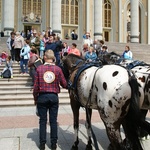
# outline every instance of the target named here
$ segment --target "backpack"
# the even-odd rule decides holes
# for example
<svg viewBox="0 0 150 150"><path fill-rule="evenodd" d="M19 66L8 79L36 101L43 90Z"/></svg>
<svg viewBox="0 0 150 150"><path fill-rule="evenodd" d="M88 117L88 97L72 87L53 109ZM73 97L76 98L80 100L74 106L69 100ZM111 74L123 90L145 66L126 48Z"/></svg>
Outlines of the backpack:
<svg viewBox="0 0 150 150"><path fill-rule="evenodd" d="M38 57L34 63L34 67L36 68L41 65L43 65L43 63L41 59L39 58Z"/></svg>
<svg viewBox="0 0 150 150"><path fill-rule="evenodd" d="M1 76L3 77L1 78L11 78L11 73L9 69L8 69L4 71Z"/></svg>

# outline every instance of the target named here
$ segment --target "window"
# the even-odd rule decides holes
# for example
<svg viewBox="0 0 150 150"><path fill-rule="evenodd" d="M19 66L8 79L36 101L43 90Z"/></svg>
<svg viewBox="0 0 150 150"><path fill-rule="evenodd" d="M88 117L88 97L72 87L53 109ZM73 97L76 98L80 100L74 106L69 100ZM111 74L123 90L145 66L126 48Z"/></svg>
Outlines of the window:
<svg viewBox="0 0 150 150"><path fill-rule="evenodd" d="M23 17L23 21L26 22L34 22L32 21L36 22L40 22L41 20L41 16L40 18L41 14L42 10L41 11L42 7L42 1L40 0L23 0L23 7L22 5L23 9L22 8L23 12L22 13Z"/></svg>
<svg viewBox="0 0 150 150"><path fill-rule="evenodd" d="M104 0L104 27L111 27L111 2L110 4L109 0Z"/></svg>
<svg viewBox="0 0 150 150"><path fill-rule="evenodd" d="M76 24L77 26L78 22L78 0L62 0L61 7L62 5L61 9L61 13L62 15L61 20L62 24L74 24L72 25Z"/></svg>

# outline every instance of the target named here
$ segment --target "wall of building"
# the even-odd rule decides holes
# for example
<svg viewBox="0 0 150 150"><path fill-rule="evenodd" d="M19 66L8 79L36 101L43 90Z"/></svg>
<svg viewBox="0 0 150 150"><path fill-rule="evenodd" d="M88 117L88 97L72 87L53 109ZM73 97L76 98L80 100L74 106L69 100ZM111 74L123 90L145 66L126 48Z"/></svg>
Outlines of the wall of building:
<svg viewBox="0 0 150 150"><path fill-rule="evenodd" d="M111 22L111 27L106 27L102 26L103 32L103 39L105 39L104 34L105 30L109 32L109 41L112 42L129 42L130 40L130 36L128 36L127 28L128 16L128 11L130 8L130 0L110 0L111 5L112 9L111 14L112 17ZM30 22L23 22L22 19L22 0L14 0L15 5L14 6L14 27L13 27L15 31L21 31L25 29L29 26L33 26L36 29L41 31L46 29L47 31L48 27L52 26L52 0L42 0L42 10L41 19L42 19L40 23L35 22L28 23ZM82 39L83 34L86 32L90 32L92 38L94 39L94 1L92 0L79 0L78 3L79 12L78 17L78 25L75 25L71 27L66 25L64 26L70 28L69 33L72 29L76 29L77 34L79 35L79 39ZM148 13L150 12L148 6L148 0L139 0L139 32L140 30L139 37L140 35L139 40L141 43L149 43L150 45L149 35L150 37L150 30L148 26L149 21L148 20L150 14ZM5 28L3 23L6 18L5 19L4 8L4 0L0 0L0 30L2 30ZM64 38L64 28L63 30L64 25L61 26L62 38ZM56 10L56 13L58 13L62 10ZM103 11L102 19L104 19L104 13Z"/></svg>

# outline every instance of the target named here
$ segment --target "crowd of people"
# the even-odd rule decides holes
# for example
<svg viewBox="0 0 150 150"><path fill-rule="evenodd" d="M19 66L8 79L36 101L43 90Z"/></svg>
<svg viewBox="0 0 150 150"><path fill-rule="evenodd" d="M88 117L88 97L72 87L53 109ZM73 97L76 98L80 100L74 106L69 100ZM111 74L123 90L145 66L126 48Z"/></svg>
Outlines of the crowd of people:
<svg viewBox="0 0 150 150"><path fill-rule="evenodd" d="M7 46L10 51L10 55L3 51L0 55L0 66L3 62L6 64L1 74L2 75L5 70L9 69L11 73L11 77L13 78L13 72L12 68L13 62L18 62L20 65L20 71L21 69L20 75L30 74L32 80L33 92L35 105L37 105L37 110L39 118L39 130L40 128L39 134L40 150L44 150L46 142L46 130L47 116L47 112L49 109L50 121L50 126L51 130L50 134L51 140L51 149L56 150L57 146L57 138L58 140L57 131L57 119L59 103L58 93L60 92L60 86L67 89L67 82L60 67L61 62L61 58L65 56L70 54L74 54L80 56L88 62L95 61L99 56L104 55L108 53L108 48L105 44L103 40L92 40L89 33L86 33L83 37L82 48L80 49L77 45L75 41L69 46L67 42L62 42L59 36L53 33L50 27L48 31L38 32L34 29L28 32L27 38L24 38L20 32L11 32L10 36L7 41ZM126 46L122 56L125 59L132 59L132 53L129 46ZM35 62L39 59L43 60L43 65L38 66L40 67L35 66ZM77 40L78 36L73 29L72 36L72 40Z"/></svg>

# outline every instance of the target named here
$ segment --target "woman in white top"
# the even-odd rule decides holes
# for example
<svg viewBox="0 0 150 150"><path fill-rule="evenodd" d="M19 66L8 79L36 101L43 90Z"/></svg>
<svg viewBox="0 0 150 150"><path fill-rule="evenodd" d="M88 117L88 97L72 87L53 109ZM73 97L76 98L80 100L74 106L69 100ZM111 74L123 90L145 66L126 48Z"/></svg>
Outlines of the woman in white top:
<svg viewBox="0 0 150 150"><path fill-rule="evenodd" d="M131 60L133 59L133 55L131 51L130 52L130 48L131 47L127 46L125 47L125 51L124 51L122 56L124 59Z"/></svg>
<svg viewBox="0 0 150 150"><path fill-rule="evenodd" d="M13 46L14 46L15 54L15 59L18 63L20 60L20 51L24 45L24 39L20 34L19 32L16 32L16 37L15 35Z"/></svg>
<svg viewBox="0 0 150 150"><path fill-rule="evenodd" d="M20 57L21 59L20 60L21 74L28 74L28 61L30 57L30 46L27 44L29 44L29 40L25 40L27 41L24 41L24 45L20 52Z"/></svg>

